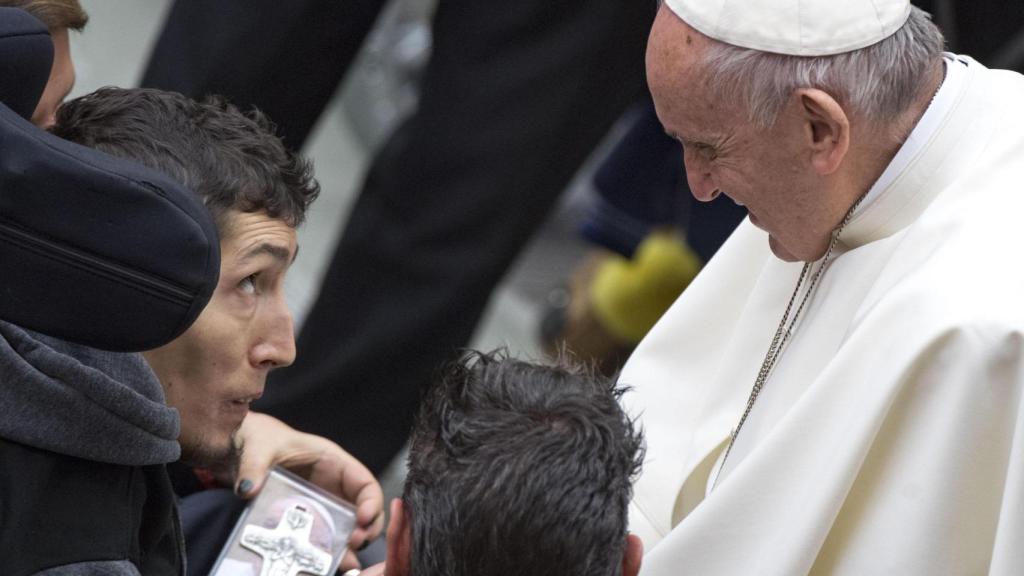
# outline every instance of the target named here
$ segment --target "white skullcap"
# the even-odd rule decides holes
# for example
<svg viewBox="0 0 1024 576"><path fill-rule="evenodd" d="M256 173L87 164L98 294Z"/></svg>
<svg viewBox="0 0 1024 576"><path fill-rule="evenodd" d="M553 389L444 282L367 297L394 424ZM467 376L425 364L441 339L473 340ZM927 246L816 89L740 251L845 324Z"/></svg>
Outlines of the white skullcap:
<svg viewBox="0 0 1024 576"><path fill-rule="evenodd" d="M910 0L664 0L668 7L691 27L712 38L728 44L762 51L801 56L820 56L844 53L869 46L886 38L898 30L908 19L911 9Z"/></svg>

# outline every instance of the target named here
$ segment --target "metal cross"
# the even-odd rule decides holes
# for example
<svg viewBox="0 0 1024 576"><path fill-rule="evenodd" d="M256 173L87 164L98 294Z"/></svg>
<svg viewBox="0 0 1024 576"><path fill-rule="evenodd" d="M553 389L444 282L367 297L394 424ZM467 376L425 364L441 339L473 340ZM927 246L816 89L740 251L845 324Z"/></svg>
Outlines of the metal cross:
<svg viewBox="0 0 1024 576"><path fill-rule="evenodd" d="M295 504L286 510L282 521L273 530L254 525L245 526L240 545L262 556L263 561L260 576L296 576L301 573L317 576L328 576L333 556L313 545L310 538L313 525L313 514L300 504Z"/></svg>

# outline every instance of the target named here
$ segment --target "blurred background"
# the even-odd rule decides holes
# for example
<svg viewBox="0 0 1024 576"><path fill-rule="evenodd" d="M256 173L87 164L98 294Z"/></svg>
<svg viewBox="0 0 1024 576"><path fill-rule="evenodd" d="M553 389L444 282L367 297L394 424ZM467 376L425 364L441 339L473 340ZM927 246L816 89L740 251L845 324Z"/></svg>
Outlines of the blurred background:
<svg viewBox="0 0 1024 576"><path fill-rule="evenodd" d="M488 350L504 345L514 356L541 361L557 335L583 356L608 359L607 370L613 373L632 347L705 262L743 214L718 202L714 211L690 201L682 174L678 150L650 138L666 140L648 102L646 109L625 114L579 168L555 206L493 292L469 347ZM402 119L416 109L422 75L432 47L431 22L437 0L391 0L378 18L356 59L301 149L312 160L323 191L298 234L302 253L290 272L285 289L299 329L315 299L349 212L362 186L370 161ZM78 74L72 98L107 85L138 86L173 0L80 0L91 18L85 32L71 34L71 47ZM968 53L988 65L1020 69L1024 63L1024 3L1020 0L921 0L915 3L933 13L954 51ZM399 457L382 476L387 497L398 493L404 458ZM588 222L605 228L605 236L591 234L589 244L580 234ZM500 66L489 80L501 85L510 71ZM594 219L595 196L602 196L608 206ZM657 200L645 205L637 201L646 191ZM597 170L611 151L611 168ZM408 353L399 351L387 361L402 361ZM665 227L672 229L670 239L656 237ZM390 367L379 362L369 367L383 373ZM643 238L653 238L655 244L641 247ZM532 28L523 40L536 42ZM305 86L284 86L301 94ZM597 100L609 94L585 94ZM614 149L621 139L630 146ZM652 150L668 155L655 159ZM512 186L514 193L532 192ZM557 133L561 125L544 128ZM649 177L661 171L662 180ZM550 337L542 338L542 325Z"/></svg>
<svg viewBox="0 0 1024 576"><path fill-rule="evenodd" d="M322 191L298 237L302 251L287 280L287 295L299 327L317 292L322 274L340 233L342 218L357 195L371 152L415 104L417 75L426 61L430 45L429 17L433 8L433 0L395 0L382 15L353 68L315 128L302 152L313 160ZM536 328L544 301L584 252L583 244L575 230L574 202L583 201L586 178L578 178L577 192L566 195L562 204L495 293L474 339L473 348L489 349L506 344L512 352L531 358L541 358ZM137 86L172 0L81 0L90 20L85 33L71 33L71 47L78 74L72 98L106 85Z"/></svg>
<svg viewBox="0 0 1024 576"><path fill-rule="evenodd" d="M364 44L361 53L306 142L302 153L312 160L323 191L298 234L301 253L288 276L285 289L299 329L312 303L351 206L358 193L372 154L403 116L415 108L417 97L417 81L428 58L431 42L429 21L434 7L433 0L395 0L388 6ZM537 332L540 318L550 299L566 297L560 286L587 249L577 229L594 159L585 164L544 226L525 249L492 296L470 347L489 350L503 345L517 356L539 360L543 358ZM72 54L78 78L70 97L83 95L103 86L138 86L172 0L81 0L90 18L85 33L71 33ZM404 474L404 453L381 476L387 498L399 495Z"/></svg>
<svg viewBox="0 0 1024 576"><path fill-rule="evenodd" d="M418 80L429 55L431 40L430 20L437 0L391 0L363 45L362 51L302 150L312 159L323 190L299 236L303 251L288 279L288 295L299 327L311 304L349 208L358 193L369 159L397 123L416 106ZM590 180L595 166L624 130L613 131L582 168L557 207L492 296L488 309L476 333L472 347L487 349L506 344L512 351L533 359L542 357L537 327L544 307L565 296L559 289L587 249L577 230L592 191ZM79 76L71 97L81 95L105 85L137 86L173 0L81 0L91 18L86 32L71 34L71 47ZM1020 69L1024 63L1024 31L1020 31L1024 3L1019 0L986 0L971 3L952 0L919 0L914 3L934 14L954 50L967 53L992 66Z"/></svg>

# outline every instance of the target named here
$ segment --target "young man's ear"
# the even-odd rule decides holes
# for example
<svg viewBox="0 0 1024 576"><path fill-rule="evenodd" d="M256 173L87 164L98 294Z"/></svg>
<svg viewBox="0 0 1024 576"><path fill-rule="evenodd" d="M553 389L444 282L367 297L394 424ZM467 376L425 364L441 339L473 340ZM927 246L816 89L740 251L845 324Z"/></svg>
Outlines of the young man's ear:
<svg viewBox="0 0 1024 576"><path fill-rule="evenodd" d="M411 521L406 515L406 510L402 500L397 498L391 501L390 508L390 521L386 535L386 564L384 576L408 576L410 572L411 546Z"/></svg>
<svg viewBox="0 0 1024 576"><path fill-rule="evenodd" d="M622 562L622 576L636 576L639 572L641 565L643 553L643 544L639 537L629 532L626 537L625 547Z"/></svg>
<svg viewBox="0 0 1024 576"><path fill-rule="evenodd" d="M798 89L797 93L804 129L804 139L810 149L812 166L820 175L832 174L839 168L849 149L850 143L850 124L849 119L841 105L827 93L818 89Z"/></svg>

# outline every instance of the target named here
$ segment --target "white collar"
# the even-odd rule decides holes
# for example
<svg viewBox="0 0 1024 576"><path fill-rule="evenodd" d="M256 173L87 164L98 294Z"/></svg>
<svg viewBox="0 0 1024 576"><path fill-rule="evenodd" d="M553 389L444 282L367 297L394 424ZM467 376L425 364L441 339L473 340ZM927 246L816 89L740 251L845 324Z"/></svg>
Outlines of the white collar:
<svg viewBox="0 0 1024 576"><path fill-rule="evenodd" d="M860 214L879 198L882 194L910 164L920 151L931 139L941 125L943 120L953 107L962 86L966 79L968 62L957 55L943 52L943 60L946 71L944 80L925 112L882 174L867 192L854 214Z"/></svg>
<svg viewBox="0 0 1024 576"><path fill-rule="evenodd" d="M837 250L844 251L890 236L914 222L965 167L958 153L973 138L986 138L980 132L979 121L984 118L986 125L997 122L986 114L987 107L991 106L990 94L985 87L989 82L986 68L969 57L946 54L944 60L947 67L946 78L929 107L893 160L872 188L866 202L862 202L842 234Z"/></svg>

